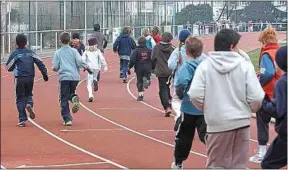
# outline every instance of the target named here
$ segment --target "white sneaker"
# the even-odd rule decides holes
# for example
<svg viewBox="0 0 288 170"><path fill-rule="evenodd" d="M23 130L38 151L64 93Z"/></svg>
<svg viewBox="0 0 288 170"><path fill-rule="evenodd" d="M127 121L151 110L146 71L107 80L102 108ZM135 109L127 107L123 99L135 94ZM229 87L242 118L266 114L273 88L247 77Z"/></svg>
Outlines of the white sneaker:
<svg viewBox="0 0 288 170"><path fill-rule="evenodd" d="M249 158L249 160L250 162L260 164L262 161L264 157L264 154L262 157L259 152L257 154Z"/></svg>
<svg viewBox="0 0 288 170"><path fill-rule="evenodd" d="M183 169L183 164L179 165L176 165L174 161L171 166L171 169Z"/></svg>
<svg viewBox="0 0 288 170"><path fill-rule="evenodd" d="M71 120L66 122L64 121L63 120L63 125L66 126L72 126L72 121Z"/></svg>

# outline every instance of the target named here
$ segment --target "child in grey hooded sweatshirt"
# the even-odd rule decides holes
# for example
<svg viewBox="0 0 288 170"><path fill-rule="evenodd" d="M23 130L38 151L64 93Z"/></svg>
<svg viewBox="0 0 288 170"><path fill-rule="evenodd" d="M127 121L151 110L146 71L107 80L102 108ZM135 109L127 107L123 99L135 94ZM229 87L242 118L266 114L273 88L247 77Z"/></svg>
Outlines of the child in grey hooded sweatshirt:
<svg viewBox="0 0 288 170"><path fill-rule="evenodd" d="M250 131L250 120L252 113L257 111L261 107L264 94L253 67L251 63L244 57L240 54L237 45L241 36L236 31L229 29L224 29L217 33L214 43L215 52L209 52L209 56L197 67L195 75L188 93L193 104L198 108L204 111L205 122L207 123L207 139L206 143L207 153L207 159L206 168L246 169L249 157Z"/></svg>

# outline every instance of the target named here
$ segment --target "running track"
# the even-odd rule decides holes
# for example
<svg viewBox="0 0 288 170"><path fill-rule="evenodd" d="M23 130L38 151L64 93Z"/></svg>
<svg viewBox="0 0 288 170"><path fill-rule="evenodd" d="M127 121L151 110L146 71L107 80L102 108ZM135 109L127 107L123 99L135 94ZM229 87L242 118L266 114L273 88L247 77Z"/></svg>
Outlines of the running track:
<svg viewBox="0 0 288 170"><path fill-rule="evenodd" d="M78 113L74 114L73 127L63 127L58 100L58 86L57 77L51 69L51 58L44 59L49 72L50 78L48 82L44 82L41 76L37 70L35 79L34 90L34 96L36 116L35 120L28 123L26 128L20 128L16 126L18 120L18 116L15 104L13 78L12 74L6 71L4 65L1 65L1 156L1 167L12 168L106 168L170 168L173 158L173 152L174 138L175 134L172 130L174 124L173 117L167 118L164 117L158 95L158 84L155 78L145 94L144 102L136 102L137 91L133 72L128 84L123 84L119 76L119 64L118 56L108 49L105 53L105 57L108 63L109 71L101 75L101 81L99 84L99 91L95 94L96 100L93 104L88 102L85 78L87 73L80 72L82 80L79 85L77 91L81 98L82 106ZM199 140L196 134L195 139L189 157L184 164L184 168L204 168L206 159L205 152L205 147ZM239 46L246 51L252 50L261 46L257 40L260 33L243 33ZM252 139L257 140L256 125L256 121L251 118L251 157L257 147L257 143ZM203 37L204 47L204 51L207 52L213 49L213 37ZM270 124L270 144L275 135L274 126ZM249 168L259 168L260 165L249 163ZM281 39L285 38L285 33L278 34Z"/></svg>

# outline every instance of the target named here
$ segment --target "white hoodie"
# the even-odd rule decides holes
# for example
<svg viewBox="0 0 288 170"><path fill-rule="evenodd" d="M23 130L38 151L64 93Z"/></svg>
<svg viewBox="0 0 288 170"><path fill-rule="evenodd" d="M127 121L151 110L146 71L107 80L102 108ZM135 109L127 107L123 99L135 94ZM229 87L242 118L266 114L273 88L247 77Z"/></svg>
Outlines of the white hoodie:
<svg viewBox="0 0 288 170"><path fill-rule="evenodd" d="M152 47L153 49L156 44L155 40L149 35L146 37L145 38L147 42L150 38L151 39Z"/></svg>
<svg viewBox="0 0 288 170"><path fill-rule="evenodd" d="M92 52L92 51L85 50L85 51L82 55L82 59L87 62L88 65L90 69L94 69L101 70L101 66L104 66L104 69L107 70L107 64L105 58L104 58L102 53L98 48L97 50Z"/></svg>
<svg viewBox="0 0 288 170"><path fill-rule="evenodd" d="M207 132L221 132L235 129L250 125L251 113L257 111L261 106L264 96L264 92L257 78L253 66L251 62L247 62L247 58L245 58L240 54L236 52L210 52L208 57L197 68L188 93L193 104L198 108L204 110L204 115L207 126Z"/></svg>

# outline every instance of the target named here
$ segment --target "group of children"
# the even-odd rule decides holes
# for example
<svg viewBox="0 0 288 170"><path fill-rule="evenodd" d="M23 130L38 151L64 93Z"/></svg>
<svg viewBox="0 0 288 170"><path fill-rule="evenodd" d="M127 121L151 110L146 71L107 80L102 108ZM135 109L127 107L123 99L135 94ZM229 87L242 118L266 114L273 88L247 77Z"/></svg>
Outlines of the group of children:
<svg viewBox="0 0 288 170"><path fill-rule="evenodd" d="M258 78L248 55L237 46L241 37L236 31L229 29L222 29L214 38L214 50L207 55L203 54L204 45L199 37L195 37L187 30L182 30L179 34L180 47L176 48L171 43L173 37L171 33L165 32L161 35L158 27L153 27L151 36L149 29L143 29L143 35L138 40L138 46L130 35L131 27L124 27L120 35L113 44L113 51L118 53L120 58L120 76L123 80L123 83L127 83L127 77L133 67L137 76L138 101L144 101L144 89L147 89L151 82L151 74L155 74L158 79L160 100L165 112L165 116L169 117L173 109L176 113L174 129L176 133L173 169L183 169L183 163L188 157L196 130L202 143L206 144L207 152L207 159L206 168L246 168L249 159L250 121L252 111L257 113L257 122L259 146L259 154L250 158L251 162L261 163L261 168L279 168L287 166L287 46L279 48L275 30L269 26L262 33L259 40L263 45L259 61L260 71ZM94 28L95 34L89 39L87 48L79 41L79 34L73 34L73 40L70 44L70 34L66 32L61 33L60 38L62 47L55 52L52 61L52 70L58 72L59 77L61 114L65 126L72 126L72 120L69 105L70 100L72 104L72 112L76 113L79 108L79 96L74 93L80 79L79 70L81 68L88 72L87 77L87 88L90 103L94 100L92 88L97 92L100 72L102 67L107 71L107 64L103 54L108 42L100 31L100 26L95 23ZM39 67L45 81L48 81L47 69L39 57L33 52L25 47L28 39L22 33L16 36L17 49L10 56L6 64L8 71L14 71L16 91L16 102L19 115L19 121L18 126L25 126L27 119L25 108L30 114L31 119L35 118L32 95L34 76L34 62ZM266 153L266 145L268 141L268 124L271 117L276 118L276 128L277 136ZM174 88L174 93L170 94L171 83Z"/></svg>

